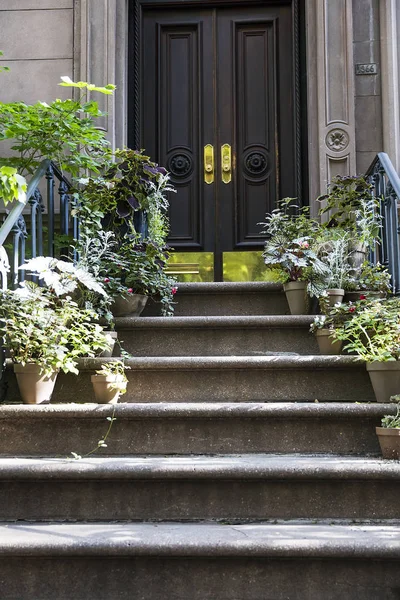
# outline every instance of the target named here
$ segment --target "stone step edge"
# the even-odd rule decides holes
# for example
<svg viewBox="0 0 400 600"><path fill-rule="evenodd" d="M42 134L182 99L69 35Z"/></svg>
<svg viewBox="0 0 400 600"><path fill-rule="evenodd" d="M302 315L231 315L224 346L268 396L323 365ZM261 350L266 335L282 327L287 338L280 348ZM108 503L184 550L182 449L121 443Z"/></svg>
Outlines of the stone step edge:
<svg viewBox="0 0 400 600"><path fill-rule="evenodd" d="M195 282L191 283L178 283L178 289L176 297L176 300L179 301L179 294L236 294L259 293L283 293L283 286L281 283L269 282Z"/></svg>
<svg viewBox="0 0 400 600"><path fill-rule="evenodd" d="M275 355L271 356L199 356L189 357L185 356L159 357L140 357L127 359L125 364L133 370L219 370L240 369L244 370L257 369L271 370L316 369L365 369L365 363L361 361L355 361L353 357L347 356L299 355ZM99 369L104 362L111 362L117 359L101 358L80 358L78 362L78 370L83 371L93 371ZM6 365L7 369L12 369L12 362L7 358Z"/></svg>
<svg viewBox="0 0 400 600"><path fill-rule="evenodd" d="M125 329L205 329L228 329L275 328L308 329L314 318L314 315L267 315L265 316L185 316L163 317L158 316L154 317L116 317L115 322L116 330Z"/></svg>
<svg viewBox="0 0 400 600"><path fill-rule="evenodd" d="M400 480L400 463L396 461L386 461L382 459L361 457L301 454L293 455L260 454L250 453L245 454L191 455L166 455L106 457L93 457L76 460L69 458L0 458L0 481L50 481L61 480L65 481L108 480L294 480L316 481L327 480Z"/></svg>
<svg viewBox="0 0 400 600"><path fill-rule="evenodd" d="M367 403L311 402L277 402L272 403L256 402L182 403L159 402L155 403L125 403L121 402L113 406L92 403L80 404L71 403L65 404L32 405L18 404L0 405L0 421L6 419L18 419L22 418L35 420L76 418L85 419L105 419L109 416L114 416L119 419L173 419L177 418L190 419L214 419L239 418L252 419L267 418L291 420L300 419L312 419L335 418L339 419L358 418L375 418L379 419L386 414L396 414L397 403Z"/></svg>
<svg viewBox="0 0 400 600"><path fill-rule="evenodd" d="M225 525L220 523L165 523L92 523L50 524L26 523L0 524L0 557L27 556L31 557L98 556L122 556L131 557L146 556L227 558L231 557L270 558L377 559L400 559L400 525L330 525L322 524L304 525L296 523L280 525L262 524Z"/></svg>

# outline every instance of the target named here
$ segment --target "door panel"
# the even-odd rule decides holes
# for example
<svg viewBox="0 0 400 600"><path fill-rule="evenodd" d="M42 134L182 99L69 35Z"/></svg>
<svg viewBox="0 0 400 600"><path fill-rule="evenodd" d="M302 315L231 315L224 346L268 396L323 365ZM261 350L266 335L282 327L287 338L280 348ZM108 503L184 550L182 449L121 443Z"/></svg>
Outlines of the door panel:
<svg viewBox="0 0 400 600"><path fill-rule="evenodd" d="M294 60L292 10L291 3L227 7L193 8L183 1L181 6L159 7L142 0L141 56L141 144L156 161L167 166L178 193L170 198L170 245L178 251L210 251L215 253L215 280L222 279L222 252L261 249L264 241L258 223L274 208L279 197L296 195L296 175L294 91ZM204 177L203 149L207 143L214 147L215 170L213 183L207 184ZM230 144L232 151L232 177L228 184L223 181L221 150L222 144Z"/></svg>
<svg viewBox="0 0 400 600"><path fill-rule="evenodd" d="M156 160L170 171L172 181L178 192L170 197L170 233L169 242L175 249L186 250L191 249L212 250L215 235L214 224L215 220L213 190L205 187L203 180L202 148L207 143L213 143L214 119L213 56L213 23L211 11L182 11L168 10L155 13L151 11L143 13L143 34L144 62L142 84L144 92L142 133L143 145ZM148 127L150 121L153 125Z"/></svg>

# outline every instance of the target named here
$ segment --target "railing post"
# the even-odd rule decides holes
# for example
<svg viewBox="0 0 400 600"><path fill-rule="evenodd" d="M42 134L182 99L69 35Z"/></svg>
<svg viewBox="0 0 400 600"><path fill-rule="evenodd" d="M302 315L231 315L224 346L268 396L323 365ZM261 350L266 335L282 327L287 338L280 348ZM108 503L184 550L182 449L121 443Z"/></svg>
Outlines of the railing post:
<svg viewBox="0 0 400 600"><path fill-rule="evenodd" d="M48 220L48 255L54 257L54 174L52 165L50 164L46 172L47 186L47 198Z"/></svg>

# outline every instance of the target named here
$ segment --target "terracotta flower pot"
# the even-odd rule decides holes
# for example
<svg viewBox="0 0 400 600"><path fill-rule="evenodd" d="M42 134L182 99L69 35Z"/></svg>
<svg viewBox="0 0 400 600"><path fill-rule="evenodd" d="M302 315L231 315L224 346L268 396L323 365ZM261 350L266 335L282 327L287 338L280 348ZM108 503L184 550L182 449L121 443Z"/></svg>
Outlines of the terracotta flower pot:
<svg viewBox="0 0 400 600"><path fill-rule="evenodd" d="M400 361L396 361L380 362L376 361L371 363L367 363L366 367L369 374L377 402L386 403L390 402L390 397L400 393Z"/></svg>
<svg viewBox="0 0 400 600"><path fill-rule="evenodd" d="M148 296L140 294L129 294L129 296L123 296L117 297L111 307L111 312L115 317L130 316L140 316L148 300Z"/></svg>
<svg viewBox="0 0 400 600"><path fill-rule="evenodd" d="M342 303L343 301L344 296L345 292L344 289L338 288L334 288L326 290L329 298L329 306L332 307L338 302Z"/></svg>
<svg viewBox="0 0 400 600"><path fill-rule="evenodd" d="M303 281L291 281L284 284L283 286L289 306L290 312L293 315L300 315L308 313L307 306L307 294L306 292L307 282Z"/></svg>
<svg viewBox="0 0 400 600"><path fill-rule="evenodd" d="M126 383L121 375L102 375L96 374L91 376L96 402L103 404L108 403L113 404L117 403L121 394L126 388Z"/></svg>
<svg viewBox="0 0 400 600"><path fill-rule="evenodd" d="M330 338L331 331L327 329L320 329L316 331L316 337L319 348L320 353L323 355L340 355L343 344L342 340L334 340L331 336Z"/></svg>
<svg viewBox="0 0 400 600"><path fill-rule="evenodd" d="M118 338L118 334L116 333L118 332L105 330L104 333L112 339L111 345L109 350L105 350L101 352L98 356L101 357L112 357L116 341Z"/></svg>
<svg viewBox="0 0 400 600"><path fill-rule="evenodd" d="M400 429L394 428L390 428L376 427L376 431L381 449L382 455L384 459L400 459Z"/></svg>
<svg viewBox="0 0 400 600"><path fill-rule="evenodd" d="M50 402L54 388L58 372L56 371L50 376L45 375L39 371L41 371L40 366L34 363L29 363L25 365L19 364L14 364L14 373L15 373L19 389L23 402L27 404L45 404Z"/></svg>

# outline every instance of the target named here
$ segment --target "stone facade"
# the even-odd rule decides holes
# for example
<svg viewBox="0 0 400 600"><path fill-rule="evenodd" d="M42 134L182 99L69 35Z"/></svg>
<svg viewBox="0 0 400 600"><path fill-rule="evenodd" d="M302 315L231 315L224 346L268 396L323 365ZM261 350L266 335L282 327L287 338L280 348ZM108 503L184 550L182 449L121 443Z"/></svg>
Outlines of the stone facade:
<svg viewBox="0 0 400 600"><path fill-rule="evenodd" d="M384 150L388 152L397 169L400 165L399 84L400 45L397 41L397 32L400 28L400 5L394 0L303 0L306 23L308 136L310 197L314 198L325 189L328 181L336 174L363 173L377 152ZM22 100L29 102L67 96L71 91L57 87L60 75L65 75L102 84L113 81L118 87L115 97L100 99L109 115L102 124L114 146L126 144L127 118L127 94L128 0L2 0L0 14L4 63L12 67L1 93L1 101ZM356 74L356 65L367 65L376 64L376 71L366 74Z"/></svg>

